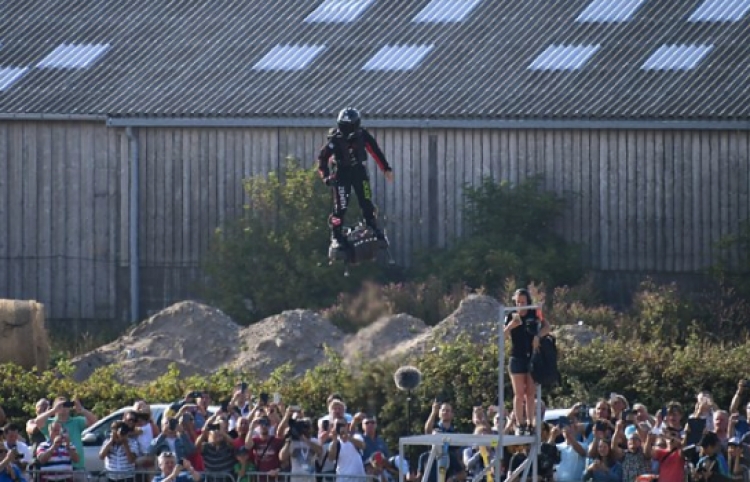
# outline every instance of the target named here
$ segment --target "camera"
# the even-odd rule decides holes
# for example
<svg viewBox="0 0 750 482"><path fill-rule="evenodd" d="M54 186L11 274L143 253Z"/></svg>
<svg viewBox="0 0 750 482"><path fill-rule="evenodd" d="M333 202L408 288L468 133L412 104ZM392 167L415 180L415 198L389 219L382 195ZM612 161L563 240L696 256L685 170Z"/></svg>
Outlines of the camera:
<svg viewBox="0 0 750 482"><path fill-rule="evenodd" d="M126 435L130 432L130 428L127 424L123 424L118 427L117 432L120 435Z"/></svg>
<svg viewBox="0 0 750 482"><path fill-rule="evenodd" d="M326 432L330 430L330 421L328 420L323 420L322 423L322 427L323 431L327 431Z"/></svg>
<svg viewBox="0 0 750 482"><path fill-rule="evenodd" d="M216 423L206 424L206 430L212 431L214 430L218 430L220 429L220 425Z"/></svg>
<svg viewBox="0 0 750 482"><path fill-rule="evenodd" d="M269 394L267 393L260 393L259 397L260 399L261 404L266 405L268 404L269 398Z"/></svg>
<svg viewBox="0 0 750 482"><path fill-rule="evenodd" d="M202 396L202 392L198 391L191 391L188 396L191 398L201 398Z"/></svg>
<svg viewBox="0 0 750 482"><path fill-rule="evenodd" d="M309 433L310 426L309 422L301 420L289 420L289 430L287 434L287 437L293 440L299 440L302 435L307 435L308 431Z"/></svg>
<svg viewBox="0 0 750 482"><path fill-rule="evenodd" d="M170 430L176 430L178 426L179 421L176 419L173 418L168 421L168 426Z"/></svg>

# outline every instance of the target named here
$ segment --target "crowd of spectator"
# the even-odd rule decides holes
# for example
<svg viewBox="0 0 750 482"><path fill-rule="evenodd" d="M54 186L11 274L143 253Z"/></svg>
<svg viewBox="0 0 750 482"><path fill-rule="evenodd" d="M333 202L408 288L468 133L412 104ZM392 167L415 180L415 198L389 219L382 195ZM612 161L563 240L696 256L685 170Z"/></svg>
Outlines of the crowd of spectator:
<svg viewBox="0 0 750 482"><path fill-rule="evenodd" d="M229 401L216 408L207 392L194 391L169 406L158 421L145 401L138 401L108 426L107 435L98 455L105 467L103 477L113 482L257 482L363 482L367 481L394 482L402 470L406 481L439 481L437 463L428 468L429 450L406 461L392 455L385 441L379 434L376 415L362 412L349 414L343 398L333 393L327 400L328 413L313 421L300 406L288 406L275 397L252 397L244 383L238 383ZM749 482L747 462L750 458L750 404L742 415L739 406L746 401L750 386L742 380L728 410L721 409L706 390L699 393L692 411L673 401L651 413L642 403L631 405L623 395L614 394L591 405L576 403L563 415L542 424L538 463L539 480L565 482L644 482L657 479L661 482ZM51 401L41 400L36 404L36 415L24 428L9 422L0 434L0 482L24 482L36 477L41 482L82 482L85 466L82 432L98 419L78 401L60 397ZM535 444L520 443L505 447L499 475L494 470L497 448L489 444L450 448L444 468L445 482L482 481L517 481L520 467ZM533 419L525 414L519 417L497 406L473 408L474 434L491 435L502 431L512 442L518 433L516 423ZM436 401L423 429L426 434L456 433L452 404Z"/></svg>

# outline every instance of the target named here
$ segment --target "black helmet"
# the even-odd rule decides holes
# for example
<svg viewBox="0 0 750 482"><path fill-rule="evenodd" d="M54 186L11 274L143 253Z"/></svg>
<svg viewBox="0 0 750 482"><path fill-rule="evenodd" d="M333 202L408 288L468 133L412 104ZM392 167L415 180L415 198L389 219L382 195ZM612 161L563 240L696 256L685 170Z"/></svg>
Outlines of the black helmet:
<svg viewBox="0 0 750 482"><path fill-rule="evenodd" d="M340 111L337 120L337 124L340 131L344 134L350 134L356 131L361 126L361 118L358 110L351 107L348 107Z"/></svg>

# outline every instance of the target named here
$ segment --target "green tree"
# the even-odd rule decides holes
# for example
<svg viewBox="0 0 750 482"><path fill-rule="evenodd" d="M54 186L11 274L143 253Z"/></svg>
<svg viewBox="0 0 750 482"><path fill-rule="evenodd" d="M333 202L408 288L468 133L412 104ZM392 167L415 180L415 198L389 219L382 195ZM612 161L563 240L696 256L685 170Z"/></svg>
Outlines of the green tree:
<svg viewBox="0 0 750 482"><path fill-rule="evenodd" d="M478 187L466 186L464 212L466 235L448 249L426 251L419 256L415 265L417 275L423 277L437 274L449 284L462 282L475 289L482 287L491 292L501 289L507 277L515 277L522 286L532 281L541 282L551 287L579 282L583 274L580 255L580 247L566 241L554 230L554 224L562 214L566 199L543 189L541 177L534 177L515 185L505 182L497 183L487 176Z"/></svg>
<svg viewBox="0 0 750 482"><path fill-rule="evenodd" d="M208 281L205 285L206 297L239 322L253 322L288 309L302 308L315 309L331 305L339 293L359 286L363 278L372 277L381 279L385 276L376 264L365 264L352 271L351 278L343 278L341 269L328 267L327 260L329 233L326 221L330 207L330 194L313 169L303 169L295 159L288 159L285 167L280 174L270 173L267 177L258 176L245 180L245 189L251 199L241 218L228 223L216 232L205 265ZM356 219L357 212L351 212L347 219Z"/></svg>

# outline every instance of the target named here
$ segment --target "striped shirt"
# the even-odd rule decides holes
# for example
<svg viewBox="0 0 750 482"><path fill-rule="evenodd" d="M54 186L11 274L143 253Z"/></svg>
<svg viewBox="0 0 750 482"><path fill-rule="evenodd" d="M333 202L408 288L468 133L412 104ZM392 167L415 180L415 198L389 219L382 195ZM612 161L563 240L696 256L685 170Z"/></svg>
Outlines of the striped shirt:
<svg viewBox="0 0 750 482"><path fill-rule="evenodd" d="M202 454L205 466L205 471L209 473L233 473L235 461L234 448L231 443L221 442L215 445L211 443L207 443L202 446Z"/></svg>
<svg viewBox="0 0 750 482"><path fill-rule="evenodd" d="M105 459L105 467L109 479L118 480L132 478L135 470L135 463L131 463L128 458L124 445L120 444L113 444L110 449ZM138 455L139 445L137 438L127 437L127 442L131 452L134 455ZM105 444L109 443L108 439Z"/></svg>
<svg viewBox="0 0 750 482"><path fill-rule="evenodd" d="M54 481L70 479L72 475L73 468L70 453L67 447L63 445L56 448L53 447L53 442L46 441L39 444L37 448L36 455L38 460L42 453L52 450L52 455L46 463L42 463L39 468L41 474L41 480L46 481ZM71 445L71 451L76 449Z"/></svg>

